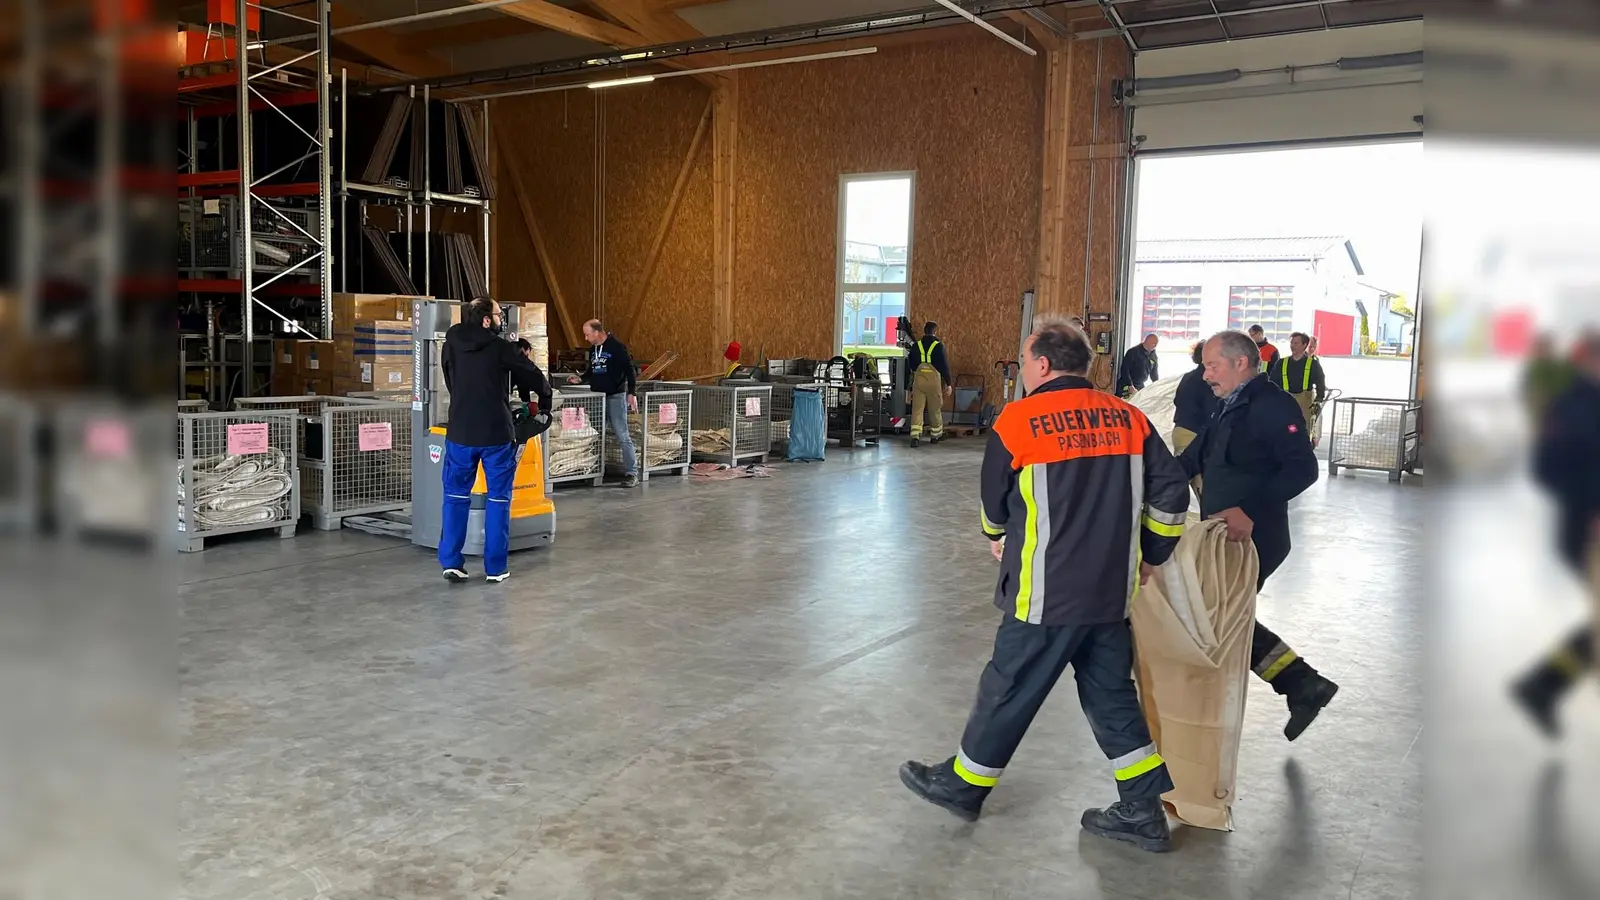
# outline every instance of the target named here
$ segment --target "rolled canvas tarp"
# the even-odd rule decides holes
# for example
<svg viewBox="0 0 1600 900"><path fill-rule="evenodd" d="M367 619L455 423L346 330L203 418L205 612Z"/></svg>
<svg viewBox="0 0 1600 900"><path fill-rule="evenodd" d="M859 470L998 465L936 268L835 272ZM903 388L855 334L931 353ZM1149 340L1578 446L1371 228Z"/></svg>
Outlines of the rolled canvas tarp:
<svg viewBox="0 0 1600 900"><path fill-rule="evenodd" d="M1132 605L1131 616L1136 644L1136 676L1149 729L1177 787L1163 797L1170 811L1187 825L1218 830L1232 830L1231 816L1250 669L1249 663L1259 559L1251 542L1229 543L1225 525L1219 521L1191 522L1171 558L1139 592Z"/></svg>

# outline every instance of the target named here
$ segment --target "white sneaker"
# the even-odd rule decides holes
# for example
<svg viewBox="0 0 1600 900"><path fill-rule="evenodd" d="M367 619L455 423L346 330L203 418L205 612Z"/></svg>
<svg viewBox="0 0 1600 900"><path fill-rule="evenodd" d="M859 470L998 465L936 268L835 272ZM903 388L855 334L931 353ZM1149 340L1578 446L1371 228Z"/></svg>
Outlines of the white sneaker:
<svg viewBox="0 0 1600 900"><path fill-rule="evenodd" d="M457 584L466 582L469 577L467 572L461 568L445 568L442 573L444 578L452 584Z"/></svg>
<svg viewBox="0 0 1600 900"><path fill-rule="evenodd" d="M490 583L500 583L506 581L509 577L509 571L494 575L486 575L486 581Z"/></svg>

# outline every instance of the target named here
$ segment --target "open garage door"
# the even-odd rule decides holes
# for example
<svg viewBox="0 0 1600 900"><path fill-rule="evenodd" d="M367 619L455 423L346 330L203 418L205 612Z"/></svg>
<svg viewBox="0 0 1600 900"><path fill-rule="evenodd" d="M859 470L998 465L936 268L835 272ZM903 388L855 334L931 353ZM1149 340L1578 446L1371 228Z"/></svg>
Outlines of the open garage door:
<svg viewBox="0 0 1600 900"><path fill-rule="evenodd" d="M1423 112L1422 21L1416 20L1142 50L1136 58L1134 83L1124 86L1124 102L1134 109L1132 129L1138 153L1187 152L1333 141L1420 138ZM1138 34L1129 21L1130 34Z"/></svg>

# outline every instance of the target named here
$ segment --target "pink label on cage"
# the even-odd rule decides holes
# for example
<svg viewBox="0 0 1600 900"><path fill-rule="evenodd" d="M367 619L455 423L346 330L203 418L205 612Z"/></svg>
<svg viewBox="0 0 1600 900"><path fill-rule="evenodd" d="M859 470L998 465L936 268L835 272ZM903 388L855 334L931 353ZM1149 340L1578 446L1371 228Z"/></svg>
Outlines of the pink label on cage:
<svg viewBox="0 0 1600 900"><path fill-rule="evenodd" d="M91 457L109 459L126 459L129 455L131 441L127 424L117 420L100 420L89 422L85 437L85 453Z"/></svg>
<svg viewBox="0 0 1600 900"><path fill-rule="evenodd" d="M660 406L658 417L660 425L675 425L678 421L678 408L676 404L667 403Z"/></svg>
<svg viewBox="0 0 1600 900"><path fill-rule="evenodd" d="M227 429L227 454L232 455L248 455L265 453L269 446L269 425L265 423L243 423L230 425Z"/></svg>
<svg viewBox="0 0 1600 900"><path fill-rule="evenodd" d="M563 430L583 430L588 428L588 424L586 410L582 407L562 407L562 424Z"/></svg>
<svg viewBox="0 0 1600 900"><path fill-rule="evenodd" d="M757 417L761 415L761 401L759 397L751 397L745 399L745 417Z"/></svg>
<svg viewBox="0 0 1600 900"><path fill-rule="evenodd" d="M362 423L358 430L358 448L360 452L383 451L392 449L392 425L386 421L376 423Z"/></svg>

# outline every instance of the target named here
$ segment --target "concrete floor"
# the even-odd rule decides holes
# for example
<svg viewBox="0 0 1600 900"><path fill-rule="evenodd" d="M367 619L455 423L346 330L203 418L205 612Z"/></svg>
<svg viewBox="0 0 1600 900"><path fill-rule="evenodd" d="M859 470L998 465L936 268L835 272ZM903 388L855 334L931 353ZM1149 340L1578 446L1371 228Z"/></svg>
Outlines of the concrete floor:
<svg viewBox="0 0 1600 900"><path fill-rule="evenodd" d="M1078 813L1116 795L1071 689L1053 696L978 824L969 826L908 794L895 777L900 761L953 753L999 616L990 604L995 568L976 526L978 440L925 449L836 452L823 465L779 465L774 478L715 484L656 479L644 489L560 491L560 533L554 550L514 556L507 584L446 587L429 552L353 532L239 540L180 560L183 754L180 813L184 896L220 900L566 898L1024 898L1384 900L1422 896L1423 621L1422 486L1357 475L1317 483L1295 510L1296 551L1262 596L1261 615L1344 688L1335 704L1297 745L1283 741L1281 701L1254 684L1240 767L1235 833L1179 830L1179 852L1157 857L1079 834Z"/></svg>

